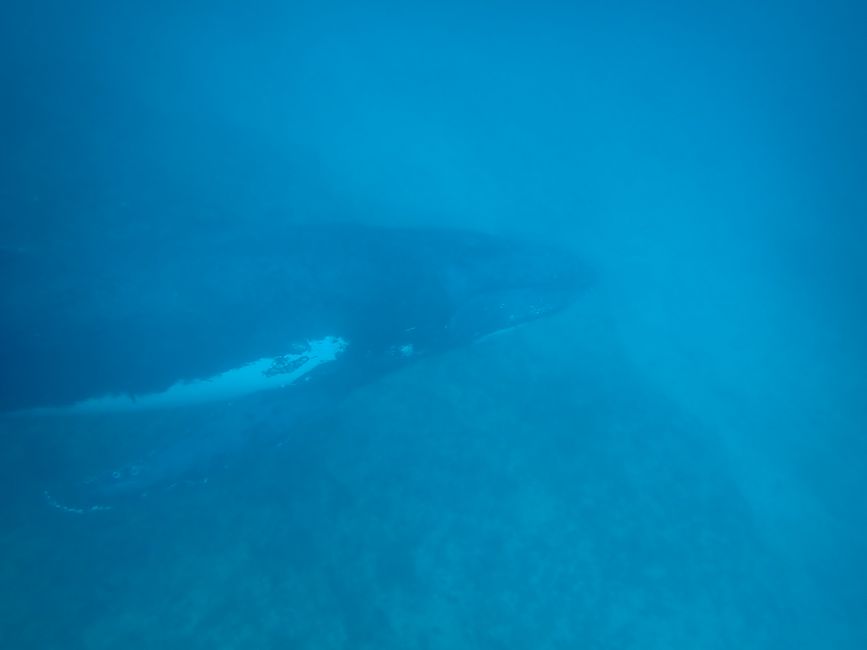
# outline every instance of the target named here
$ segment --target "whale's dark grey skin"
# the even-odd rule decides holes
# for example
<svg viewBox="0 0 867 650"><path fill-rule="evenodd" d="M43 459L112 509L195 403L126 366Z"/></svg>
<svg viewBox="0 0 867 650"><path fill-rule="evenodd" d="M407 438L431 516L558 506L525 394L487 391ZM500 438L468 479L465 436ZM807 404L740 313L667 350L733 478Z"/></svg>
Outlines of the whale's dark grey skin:
<svg viewBox="0 0 867 650"><path fill-rule="evenodd" d="M70 417L80 414L170 408L208 400L230 400L261 390L278 390L299 422L329 407L349 391L415 359L465 345L497 331L546 316L569 305L588 285L589 274L572 256L559 250L466 231L391 229L337 224L293 227L219 240L172 244L159 249L143 247L51 263L22 262L3 279L0 374L0 410L36 416ZM108 471L77 486L75 510L185 480L210 463L248 445L250 437L238 430L184 439L130 465ZM54 504L65 503L62 495L51 495Z"/></svg>

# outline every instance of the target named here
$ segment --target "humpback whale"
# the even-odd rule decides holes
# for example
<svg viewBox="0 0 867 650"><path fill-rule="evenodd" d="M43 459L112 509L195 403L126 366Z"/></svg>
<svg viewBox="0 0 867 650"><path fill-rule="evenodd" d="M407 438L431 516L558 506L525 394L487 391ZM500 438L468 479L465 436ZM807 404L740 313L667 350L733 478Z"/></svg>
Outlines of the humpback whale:
<svg viewBox="0 0 867 650"><path fill-rule="evenodd" d="M351 390L419 358L461 346L566 308L588 285L589 273L572 255L559 249L464 230L379 228L346 224L295 226L219 239L176 242L161 247L133 246L110 255L83 254L14 269L3 279L0 375L0 411L37 417L94 417L100 414L194 407L204 402L236 400L260 391L276 391L299 421L332 406ZM46 494L52 505L76 512L103 509L116 501L180 481L205 464L250 445L250 437L240 430L186 437L122 467L109 469L74 486L68 494Z"/></svg>

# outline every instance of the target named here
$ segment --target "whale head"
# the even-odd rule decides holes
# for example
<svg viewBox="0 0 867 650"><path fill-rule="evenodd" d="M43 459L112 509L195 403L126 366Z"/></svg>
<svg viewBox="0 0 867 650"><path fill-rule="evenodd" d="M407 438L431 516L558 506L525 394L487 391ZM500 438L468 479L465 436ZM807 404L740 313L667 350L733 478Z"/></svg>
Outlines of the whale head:
<svg viewBox="0 0 867 650"><path fill-rule="evenodd" d="M463 240L449 249L448 260L442 267L444 275L443 284L450 295L452 308L446 326L447 336L451 345L462 345L543 318L566 308L591 286L593 279L589 270L569 251L549 246L475 235L468 233Z"/></svg>

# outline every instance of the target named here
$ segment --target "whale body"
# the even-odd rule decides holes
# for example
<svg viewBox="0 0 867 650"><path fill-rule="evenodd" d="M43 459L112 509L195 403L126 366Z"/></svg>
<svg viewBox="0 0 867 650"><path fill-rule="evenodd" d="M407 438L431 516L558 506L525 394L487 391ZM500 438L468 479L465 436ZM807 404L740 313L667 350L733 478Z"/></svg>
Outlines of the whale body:
<svg viewBox="0 0 867 650"><path fill-rule="evenodd" d="M80 254L70 258L24 263L3 276L0 373L0 411L36 417L78 417L99 414L188 407L210 401L232 401L260 391L276 391L303 418L337 403L347 392L423 356L440 353L564 309L589 285L589 273L572 255L558 249L468 231L441 229L389 229L343 224L280 227L274 231L208 241L182 242L160 247L132 247L103 256ZM111 469L80 484L73 505L61 505L62 496L50 495L52 504L74 511L102 508L119 495L136 495L161 484L172 484L216 456L231 453L249 443L242 430L181 440L124 467Z"/></svg>

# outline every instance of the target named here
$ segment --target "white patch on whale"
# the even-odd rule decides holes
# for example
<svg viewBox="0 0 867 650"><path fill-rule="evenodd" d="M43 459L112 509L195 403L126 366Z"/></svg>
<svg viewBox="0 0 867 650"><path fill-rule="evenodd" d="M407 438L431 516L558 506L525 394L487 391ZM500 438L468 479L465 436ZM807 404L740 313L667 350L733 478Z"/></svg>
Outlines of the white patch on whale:
<svg viewBox="0 0 867 650"><path fill-rule="evenodd" d="M79 413L83 414L133 411L168 408L213 401L228 400L261 391L285 387L304 377L320 365L336 360L346 349L348 342L340 337L327 336L321 339L307 341L288 354L263 358L207 378L177 382L164 391L134 396L123 394L114 394L85 400L66 407L38 409L32 412L54 414Z"/></svg>

